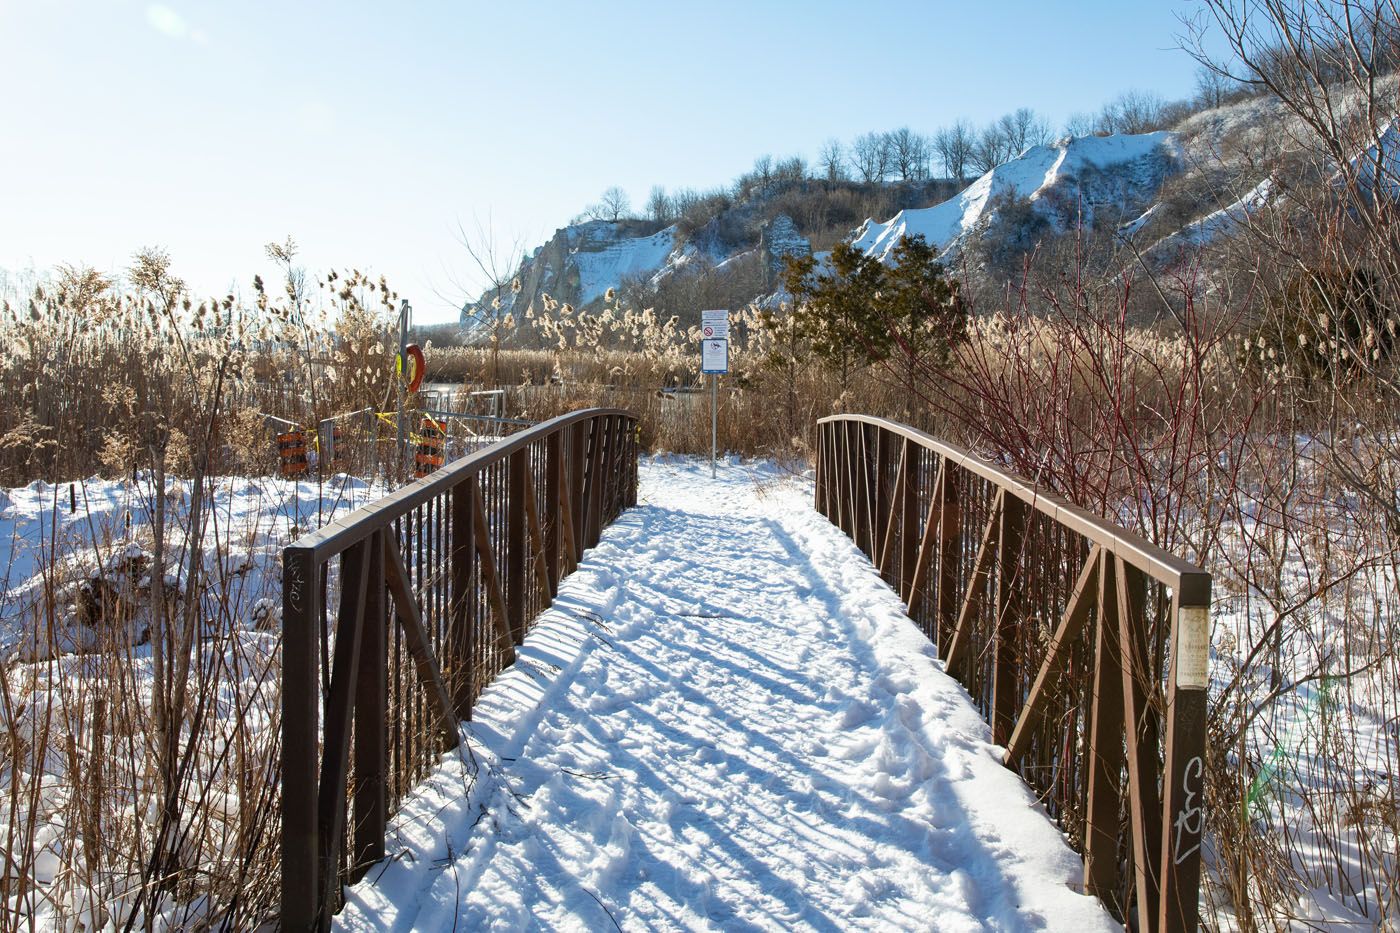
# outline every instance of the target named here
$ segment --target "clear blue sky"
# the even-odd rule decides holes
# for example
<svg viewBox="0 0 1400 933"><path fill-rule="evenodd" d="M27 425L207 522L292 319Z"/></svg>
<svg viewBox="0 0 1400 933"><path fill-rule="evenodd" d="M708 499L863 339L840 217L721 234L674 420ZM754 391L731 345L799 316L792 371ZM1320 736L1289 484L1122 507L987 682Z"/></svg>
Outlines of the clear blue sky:
<svg viewBox="0 0 1400 933"><path fill-rule="evenodd" d="M464 291L479 283L458 240L457 225L489 227L502 240L538 244L612 184L622 186L640 207L652 185L704 187L728 182L762 153L815 157L824 139L907 125L926 133L961 116L982 123L1019 106L1032 106L1055 124L1133 87L1179 98L1192 91L1195 63L1175 46L1194 3L1171 0L1080 0L1076 2L825 2L606 2L277 3L200 0L0 0L0 268L17 271L68 262L121 271L134 250L150 244L168 248L178 272L203 292L221 292L267 270L262 244L292 234L308 270L355 266L383 274L414 303L420 321L452 318Z"/></svg>

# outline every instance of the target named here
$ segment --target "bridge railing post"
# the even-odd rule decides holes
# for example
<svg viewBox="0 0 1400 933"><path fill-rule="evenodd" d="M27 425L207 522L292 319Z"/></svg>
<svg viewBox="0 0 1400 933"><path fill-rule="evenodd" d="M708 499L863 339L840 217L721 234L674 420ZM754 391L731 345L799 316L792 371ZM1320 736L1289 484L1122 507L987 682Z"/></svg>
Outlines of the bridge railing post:
<svg viewBox="0 0 1400 933"><path fill-rule="evenodd" d="M1166 932L1197 927L1202 839L1204 827L1207 692L1210 633L1210 579L1206 577L1174 595L1169 676L1173 688L1166 710L1165 764L1162 789L1161 892L1158 929Z"/></svg>
<svg viewBox="0 0 1400 933"><path fill-rule="evenodd" d="M317 818L320 687L319 664L320 589L316 582L320 571L310 550L296 546L285 549L283 557L282 732L282 840L281 845L282 927L287 930L306 931L319 928L320 862Z"/></svg>

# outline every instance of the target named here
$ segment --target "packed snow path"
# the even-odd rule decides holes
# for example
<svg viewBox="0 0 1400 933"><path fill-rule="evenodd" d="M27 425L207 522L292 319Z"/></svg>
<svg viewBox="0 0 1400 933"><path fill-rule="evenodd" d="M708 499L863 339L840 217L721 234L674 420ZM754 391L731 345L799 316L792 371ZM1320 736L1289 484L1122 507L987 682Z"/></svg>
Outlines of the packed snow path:
<svg viewBox="0 0 1400 933"><path fill-rule="evenodd" d="M1077 892L1080 862L1016 776L1002 767L984 722L863 555L810 506L810 481L763 469L724 465L716 481L695 461L649 461L642 467L639 503L606 532L527 641L517 664L488 689L468 730L475 760L452 755L390 828L390 858L350 892L337 925L349 930L604 929L845 930L1114 929L1098 901Z"/></svg>

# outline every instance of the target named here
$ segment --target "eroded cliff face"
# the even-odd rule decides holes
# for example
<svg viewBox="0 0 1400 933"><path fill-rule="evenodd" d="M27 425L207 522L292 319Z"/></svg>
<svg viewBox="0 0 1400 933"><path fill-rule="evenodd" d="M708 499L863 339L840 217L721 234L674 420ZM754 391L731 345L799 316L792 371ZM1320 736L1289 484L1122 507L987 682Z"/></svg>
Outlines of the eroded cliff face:
<svg viewBox="0 0 1400 933"><path fill-rule="evenodd" d="M643 221L627 220L618 222L590 221L561 228L545 243L525 258L508 283L498 291L492 288L462 309L461 322L468 327L493 316L492 301L500 300L502 313L523 314L527 308L543 313L546 297L582 307L598 301L611 289L630 277L651 277L664 268L679 246L675 226L658 229L658 224Z"/></svg>
<svg viewBox="0 0 1400 933"><path fill-rule="evenodd" d="M1050 145L1035 146L981 176L957 196L933 207L903 211L884 223L870 219L855 233L855 246L884 260L904 236L921 235L948 260L971 238L990 235L1017 236L1018 230L997 228L998 215L1013 215L1007 208L1022 203L1035 215L1024 218L1025 222L1039 221L1052 234L1064 234L1079 224L1092 227L1096 222L1122 223L1142 214L1158 195L1165 179L1181 167L1180 145L1175 134L1166 131L1147 134L1063 138Z"/></svg>
<svg viewBox="0 0 1400 933"><path fill-rule="evenodd" d="M810 255L812 251L810 240L801 234L791 217L785 214L780 214L762 227L759 244L760 254L765 264L771 281L777 282L783 271L784 261L787 257L799 257Z"/></svg>
<svg viewBox="0 0 1400 933"><path fill-rule="evenodd" d="M955 196L928 206L903 210L885 222L871 219L847 236L849 243L885 259L902 236L922 235L948 259L970 241L999 241L1009 250L1030 248L1039 237L1061 235L1078 224L1118 226L1151 210L1167 177L1180 170L1180 141L1175 133L1162 132L1133 136L1065 138L1049 145L1033 147L979 178ZM561 228L524 260L500 292L490 291L462 310L463 325L476 328L502 314L547 313L546 297L581 308L596 304L611 290L636 279L658 287L670 276L723 276L734 272L734 259L756 252L766 273L753 282L754 294L738 296L743 301L769 299L779 284L783 258L811 252L811 242L790 214L774 211L773 192L750 192L685 240L677 227L639 220L589 221Z"/></svg>
<svg viewBox="0 0 1400 933"><path fill-rule="evenodd" d="M1086 232L1131 242L1154 267L1173 261L1183 246L1202 247L1224 238L1246 215L1268 206L1276 189L1275 174L1286 179L1290 170L1274 139L1289 118L1267 101L1252 100L1197 114L1170 131L1131 135L1069 137L1029 148L947 197L951 185L930 186L887 219L870 218L843 238L868 254L887 260L902 237L922 234L948 264L957 260L973 285L979 275L988 282L1052 239ZM546 297L581 308L597 305L610 289L641 281L640 301L652 294L669 313L684 315L712 300L735 304L778 300L783 257L811 252L811 236L828 245L839 230L811 227L822 213L810 203L821 198L820 183L809 179L780 188L743 190L702 223L691 217L684 236L678 227L643 220L589 221L561 228L525 259L499 293L487 292L462 310L463 326L478 327L502 314L546 313ZM1219 195L1222 184L1244 196L1222 209ZM1392 126L1376 146L1383 148L1400 135ZM763 272L754 276L752 258Z"/></svg>

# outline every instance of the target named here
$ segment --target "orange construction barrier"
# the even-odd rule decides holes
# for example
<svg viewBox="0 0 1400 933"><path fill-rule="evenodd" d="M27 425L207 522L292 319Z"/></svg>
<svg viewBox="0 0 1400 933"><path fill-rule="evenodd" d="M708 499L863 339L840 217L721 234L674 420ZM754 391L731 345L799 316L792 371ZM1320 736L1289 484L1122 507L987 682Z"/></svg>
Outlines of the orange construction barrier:
<svg viewBox="0 0 1400 933"><path fill-rule="evenodd" d="M298 429L276 435L281 475L285 477L294 477L304 474L308 468L305 433Z"/></svg>
<svg viewBox="0 0 1400 933"><path fill-rule="evenodd" d="M429 417L423 417L421 425L420 436L416 451L415 462L415 477L422 478L442 467L445 462L445 425Z"/></svg>

